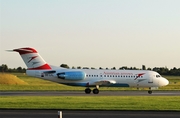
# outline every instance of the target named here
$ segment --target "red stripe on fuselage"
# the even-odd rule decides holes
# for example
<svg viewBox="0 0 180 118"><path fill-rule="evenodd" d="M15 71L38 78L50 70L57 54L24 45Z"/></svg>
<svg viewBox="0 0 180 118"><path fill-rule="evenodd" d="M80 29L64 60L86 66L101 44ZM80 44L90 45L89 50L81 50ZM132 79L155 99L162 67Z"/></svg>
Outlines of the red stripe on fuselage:
<svg viewBox="0 0 180 118"><path fill-rule="evenodd" d="M29 68L26 70L48 70L52 68L47 64L45 64L45 65L34 68Z"/></svg>

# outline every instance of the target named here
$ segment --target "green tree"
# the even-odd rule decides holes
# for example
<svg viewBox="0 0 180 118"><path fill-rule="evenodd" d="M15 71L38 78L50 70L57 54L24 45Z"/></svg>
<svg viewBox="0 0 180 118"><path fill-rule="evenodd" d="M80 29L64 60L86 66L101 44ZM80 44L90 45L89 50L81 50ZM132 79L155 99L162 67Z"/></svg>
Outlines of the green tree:
<svg viewBox="0 0 180 118"><path fill-rule="evenodd" d="M146 66L144 65L142 65L142 70L146 70Z"/></svg>
<svg viewBox="0 0 180 118"><path fill-rule="evenodd" d="M2 64L0 67L0 71L3 72L7 72L8 70L8 66L6 64Z"/></svg>
<svg viewBox="0 0 180 118"><path fill-rule="evenodd" d="M17 70L18 72L22 72L22 67L18 67Z"/></svg>
<svg viewBox="0 0 180 118"><path fill-rule="evenodd" d="M127 70L129 68L127 66L123 66L118 69L120 70Z"/></svg>

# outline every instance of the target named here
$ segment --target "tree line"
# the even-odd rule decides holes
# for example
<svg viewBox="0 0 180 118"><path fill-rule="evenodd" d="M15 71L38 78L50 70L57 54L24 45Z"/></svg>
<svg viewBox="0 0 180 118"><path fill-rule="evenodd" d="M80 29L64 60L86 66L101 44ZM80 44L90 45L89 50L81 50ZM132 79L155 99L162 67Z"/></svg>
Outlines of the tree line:
<svg viewBox="0 0 180 118"><path fill-rule="evenodd" d="M180 68L177 68L175 67L171 69L169 69L166 67L160 67L148 68L147 69L145 65L142 65L142 68L131 67L123 66L118 68L114 67L110 68L105 68L99 67L98 69L114 70L150 70L155 71L162 75L167 75L176 76L180 76ZM14 72L25 73L26 71L26 69L21 67L13 68L14 69L10 68L8 68L8 67L6 64L2 64L0 67L0 72ZM88 67L80 67L82 66L74 67L74 66L71 68L66 64L62 64L59 66L65 68L70 69L97 69L93 67L90 68Z"/></svg>
<svg viewBox="0 0 180 118"><path fill-rule="evenodd" d="M21 67L13 68L14 69L10 68L7 68L9 67L5 64L2 64L0 67L0 72L12 72L25 73L26 71L26 69Z"/></svg>

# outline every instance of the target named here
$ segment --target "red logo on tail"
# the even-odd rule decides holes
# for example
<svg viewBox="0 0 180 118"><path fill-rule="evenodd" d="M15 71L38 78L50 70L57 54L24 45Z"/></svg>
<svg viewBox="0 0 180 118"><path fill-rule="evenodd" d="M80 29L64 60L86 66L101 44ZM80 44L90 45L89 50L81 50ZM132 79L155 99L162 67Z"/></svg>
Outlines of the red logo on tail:
<svg viewBox="0 0 180 118"><path fill-rule="evenodd" d="M39 56L34 56L29 58L31 59L28 61L28 63L34 59L38 57Z"/></svg>

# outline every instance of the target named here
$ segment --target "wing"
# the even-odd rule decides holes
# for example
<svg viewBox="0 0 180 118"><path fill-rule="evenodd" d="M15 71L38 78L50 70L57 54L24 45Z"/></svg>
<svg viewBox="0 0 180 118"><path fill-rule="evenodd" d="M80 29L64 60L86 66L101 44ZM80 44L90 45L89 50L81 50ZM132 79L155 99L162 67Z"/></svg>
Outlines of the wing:
<svg viewBox="0 0 180 118"><path fill-rule="evenodd" d="M96 85L106 85L115 84L117 82L113 80L100 80L102 81L97 81L91 84Z"/></svg>

